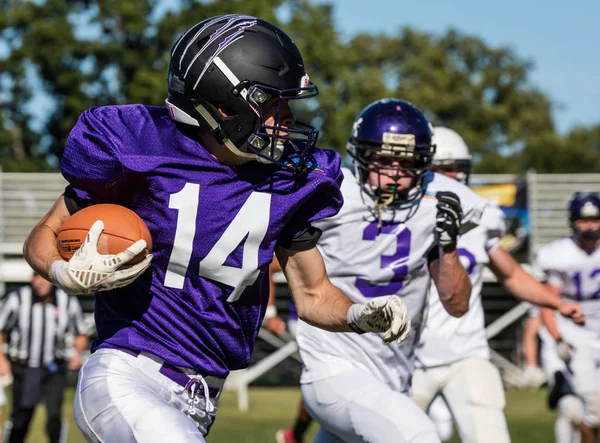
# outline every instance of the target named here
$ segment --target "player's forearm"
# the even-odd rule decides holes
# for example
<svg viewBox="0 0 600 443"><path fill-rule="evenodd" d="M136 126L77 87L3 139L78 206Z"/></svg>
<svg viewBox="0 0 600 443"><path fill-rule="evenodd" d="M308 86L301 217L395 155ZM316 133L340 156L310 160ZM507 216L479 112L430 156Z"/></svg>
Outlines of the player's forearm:
<svg viewBox="0 0 600 443"><path fill-rule="evenodd" d="M50 265L57 260L61 260L56 244L56 238L61 227L70 216L65 204L62 195L55 203L48 213L33 229L24 242L23 251L24 257L30 266L39 274L49 280L49 273Z"/></svg>
<svg viewBox="0 0 600 443"><path fill-rule="evenodd" d="M466 313L469 307L469 301L472 288L471 282L467 274L460 261L457 251L442 253L439 259L434 262L430 270L438 291L440 300L448 313L455 317L460 317Z"/></svg>
<svg viewBox="0 0 600 443"><path fill-rule="evenodd" d="M552 337L557 341L561 336L556 323L554 312L552 309L546 308L541 308L540 313L543 325L544 325Z"/></svg>
<svg viewBox="0 0 600 443"><path fill-rule="evenodd" d="M565 302L561 298L551 292L541 283L528 273L520 266L516 266L514 270L509 277L501 281L504 287L516 297L520 299L533 303L540 306L556 309Z"/></svg>
<svg viewBox="0 0 600 443"><path fill-rule="evenodd" d="M314 326L334 332L347 332L352 331L348 325L348 311L352 303L339 288L332 285L327 276L323 259L316 247L308 250L300 251L293 251L278 247L276 251L279 262L285 275L296 306L299 318Z"/></svg>
<svg viewBox="0 0 600 443"><path fill-rule="evenodd" d="M538 317L529 317L528 315L525 325L523 336L523 352L526 366L538 366L538 343L537 332L540 321Z"/></svg>
<svg viewBox="0 0 600 443"><path fill-rule="evenodd" d="M57 260L61 260L56 244L56 234L49 228L45 225L39 225L34 228L25 241L23 251L24 258L33 269L44 278L49 279L49 271L51 264Z"/></svg>
<svg viewBox="0 0 600 443"><path fill-rule="evenodd" d="M314 290L305 290L302 294L294 296L299 318L314 326L333 332L348 332L352 331L347 322L348 311L353 302L345 296L343 292L327 281L321 287Z"/></svg>

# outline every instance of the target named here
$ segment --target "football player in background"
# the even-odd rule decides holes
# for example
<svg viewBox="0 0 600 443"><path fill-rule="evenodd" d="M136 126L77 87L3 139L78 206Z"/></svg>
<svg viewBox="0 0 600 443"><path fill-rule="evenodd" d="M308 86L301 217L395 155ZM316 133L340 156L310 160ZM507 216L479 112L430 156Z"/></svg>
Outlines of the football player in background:
<svg viewBox="0 0 600 443"><path fill-rule="evenodd" d="M547 274L547 286L557 296L580 303L586 316L586 325L575 325L560 316L556 316L546 309L542 309L542 319L551 336L556 340L558 355L566 362L568 379L575 393L582 399L584 407L583 419L579 425L582 443L595 443L600 423L600 235L600 196L595 192L577 192L572 196L568 207L572 236L557 240L543 247L538 253L537 266Z"/></svg>
<svg viewBox="0 0 600 443"><path fill-rule="evenodd" d="M348 144L348 151L353 158L354 171L343 169L345 178L342 188L345 203L338 215L323 220L315 225L324 232L318 242L330 279L356 302L362 303L395 294L403 298L410 312L412 327L408 338L400 345L384 346L378 335L332 334L300 321L298 325L298 340L304 365L301 380L302 394L308 411L321 426L314 442L439 442L434 426L424 413L408 396L411 375L414 369L414 345L421 326L431 277L438 288L442 303L451 315L460 316L467 311L471 284L457 253L456 244L461 224L476 224L486 202L467 187L451 179L428 172L435 151L430 126L422 112L405 100L383 99L368 105L356 118Z"/></svg>
<svg viewBox="0 0 600 443"><path fill-rule="evenodd" d="M276 250L301 318L316 326L354 334L366 331L383 332L386 344L405 338L411 324L404 303L397 295L355 304L328 280L321 256L315 246L321 232L311 225L318 219L336 214L341 206L339 154L314 148L318 132L314 127L295 122L290 102L316 96L317 88L309 81L299 49L283 31L269 23L251 16L226 15L206 19L185 32L172 47L168 76L167 107L134 105L93 108L83 113L70 134L60 167L70 186L25 241L24 254L31 267L69 293L97 292L95 310L98 339L93 343L92 354L80 373L75 402L75 419L88 441L145 442L156 441L203 442L214 419L220 390L230 370L247 367L268 299L268 267ZM68 263L61 259L56 246L56 235L72 213L93 203L115 203L133 209L147 224L153 237L153 255L132 266L124 266L147 245L141 240L117 255L100 255L96 248L103 221L94 222L82 246Z"/></svg>
<svg viewBox="0 0 600 443"><path fill-rule="evenodd" d="M503 386L499 371L490 361L490 353L485 334L484 316L481 298L483 267L488 266L507 290L520 299L559 310L564 315L581 322L583 318L580 306L567 303L549 291L531 275L527 273L499 243L504 234L505 224L503 213L499 207L490 202L485 208L478 226L461 236L458 242L457 251L470 278L473 288L470 299L468 312L458 319L448 314L440 300L437 287L433 284L429 294L427 319L416 350L417 368L413 377L412 397L426 412L436 397L442 395L452 414L463 443L487 442L492 443L509 442L510 438L503 411L505 404ZM460 135L448 128L438 127L433 130L437 149L433 161L432 170L458 182L468 184L471 166L471 157L467 146Z"/></svg>
<svg viewBox="0 0 600 443"><path fill-rule="evenodd" d="M528 312L528 318L537 320L540 325L537 332L541 342L540 353L541 365L548 383L548 408L558 411L554 427L555 443L581 443L580 423L583 418L583 401L575 394L569 379L568 368L564 361L558 356L556 342L541 322L540 307L532 305Z"/></svg>

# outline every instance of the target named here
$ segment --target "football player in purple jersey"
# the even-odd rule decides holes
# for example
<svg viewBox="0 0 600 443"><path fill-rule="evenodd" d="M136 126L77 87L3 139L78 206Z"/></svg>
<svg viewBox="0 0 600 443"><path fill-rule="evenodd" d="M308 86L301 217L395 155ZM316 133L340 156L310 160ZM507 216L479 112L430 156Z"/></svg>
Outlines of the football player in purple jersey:
<svg viewBox="0 0 600 443"><path fill-rule="evenodd" d="M247 367L269 297L268 268L275 251L291 288L300 317L310 324L336 332L382 332L383 342L403 341L411 327L406 308L399 296L380 297L364 303L354 303L330 283L316 243L321 234L311 223L337 213L342 205L340 159L336 152L316 149L317 129L295 121L290 102L316 96L318 88L308 79L299 49L283 31L269 23L251 16L227 15L203 20L184 33L171 48L166 107L134 105L93 108L83 113L70 134L60 168L70 185L27 238L23 253L33 268L70 294L96 292L95 316L99 336L92 346L92 355L81 370L75 400L75 419L89 442L204 441L214 418L223 382L230 370ZM132 209L147 223L153 238L153 254L138 264L128 266L128 262L146 246L142 239L117 255L99 255L96 244L103 229L102 220L93 224L83 245L69 262L62 260L56 248L56 234L73 212L95 203L115 203Z"/></svg>

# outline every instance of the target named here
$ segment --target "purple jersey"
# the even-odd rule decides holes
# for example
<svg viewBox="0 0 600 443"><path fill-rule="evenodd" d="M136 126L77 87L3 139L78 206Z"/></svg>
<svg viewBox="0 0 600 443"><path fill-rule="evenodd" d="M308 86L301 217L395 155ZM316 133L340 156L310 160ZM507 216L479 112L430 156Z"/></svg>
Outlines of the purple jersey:
<svg viewBox="0 0 600 443"><path fill-rule="evenodd" d="M336 214L341 206L339 157L334 151L316 150L308 173L298 180L281 167L254 162L236 167L227 166L216 160L202 145L185 135L169 116L166 108L136 105L93 108L83 113L71 133L62 159L61 170L79 198L96 203L115 203L131 208L145 221L152 235L154 257L150 269L130 286L97 294L95 312L98 336L92 348L115 347L151 353L175 366L191 368L206 375L224 377L231 370L247 367L268 299L268 270L278 238L291 238L305 229L312 221Z"/></svg>

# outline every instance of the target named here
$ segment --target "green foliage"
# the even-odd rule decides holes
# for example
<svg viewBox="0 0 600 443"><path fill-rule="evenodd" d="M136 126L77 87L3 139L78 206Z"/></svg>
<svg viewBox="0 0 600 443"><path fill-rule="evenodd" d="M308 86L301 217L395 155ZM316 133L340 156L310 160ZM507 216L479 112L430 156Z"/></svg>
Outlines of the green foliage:
<svg viewBox="0 0 600 443"><path fill-rule="evenodd" d="M320 146L343 151L355 116L367 104L382 97L396 97L409 100L424 110L434 125L449 126L461 133L476 156L475 172L522 172L532 168L542 172L576 172L597 170L600 162L600 126L575 129L564 137L556 133L551 114L553 102L528 81L533 63L519 57L512 48L491 48L480 39L452 30L436 36L407 27L394 34L357 34L345 41L334 23L332 6L327 3L313 3L308 0L227 0L213 1L181 0L181 9L157 15L158 0L73 0L17 1L1 0L0 41L9 48L9 55L0 59L0 157L4 167L29 168L44 164L46 158L59 160L70 130L81 112L92 106L128 103L163 104L166 93L166 76L170 48L177 37L194 23L209 16L232 12L256 15L279 24L294 38L304 55L310 76L320 89L320 96L296 110L300 120L310 121L321 129ZM52 100L52 109L40 118L31 97L41 89ZM284 10L286 23L278 23L277 12Z"/></svg>
<svg viewBox="0 0 600 443"><path fill-rule="evenodd" d="M233 443L258 443L274 441L275 431L292 426L301 396L298 388L255 388L249 390L249 412L243 413L237 409L237 398L233 392L225 392L220 396L217 418L208 438L208 442ZM511 437L512 443L547 442L553 441L553 425L557 414L546 409L546 390L534 391L523 391L507 390L506 395L506 405L505 412ZM85 441L74 420L73 412L74 388L68 388L65 393L63 417L69 423L67 443L81 443ZM42 406L38 406L30 427L27 442L37 442L46 441L45 428L46 413ZM10 418L12 402L11 389L7 388L8 399L4 412L4 422ZM306 442L312 442L319 427L314 422L307 431ZM451 442L459 442L456 432Z"/></svg>

